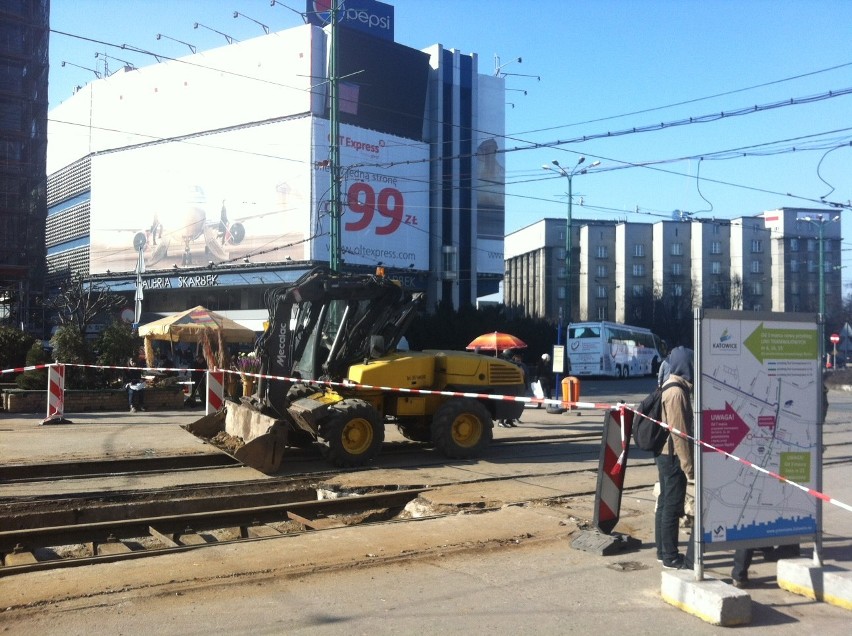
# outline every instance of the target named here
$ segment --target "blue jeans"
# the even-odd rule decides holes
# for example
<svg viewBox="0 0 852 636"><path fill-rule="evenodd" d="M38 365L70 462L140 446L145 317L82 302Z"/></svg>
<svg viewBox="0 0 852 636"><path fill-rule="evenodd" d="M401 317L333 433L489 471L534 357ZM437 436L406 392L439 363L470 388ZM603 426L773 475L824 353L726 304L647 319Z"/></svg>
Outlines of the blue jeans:
<svg viewBox="0 0 852 636"><path fill-rule="evenodd" d="M655 515L655 537L657 558L667 562L676 559L679 553L678 548L679 519L684 515L684 508L687 484L687 478L680 465L680 461L676 455L661 454L655 458L658 471L660 487L660 494Z"/></svg>
<svg viewBox="0 0 852 636"><path fill-rule="evenodd" d="M128 395L128 401L130 407L140 407L144 406L144 389L137 390L130 388L127 389Z"/></svg>

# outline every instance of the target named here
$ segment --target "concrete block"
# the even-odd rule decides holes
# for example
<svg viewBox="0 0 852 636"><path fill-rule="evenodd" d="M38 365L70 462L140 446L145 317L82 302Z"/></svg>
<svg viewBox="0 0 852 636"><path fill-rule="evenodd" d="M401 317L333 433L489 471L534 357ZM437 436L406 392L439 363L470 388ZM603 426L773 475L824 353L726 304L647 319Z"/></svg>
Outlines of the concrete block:
<svg viewBox="0 0 852 636"><path fill-rule="evenodd" d="M852 610L852 572L830 565L816 566L812 559L807 558L779 560L777 564L777 581L780 588L811 599L821 601L847 609Z"/></svg>
<svg viewBox="0 0 852 636"><path fill-rule="evenodd" d="M707 578L700 581L696 580L693 570L672 570L662 572L661 595L666 602L713 625L730 626L749 624L752 616L751 605L751 597L745 592L717 579Z"/></svg>

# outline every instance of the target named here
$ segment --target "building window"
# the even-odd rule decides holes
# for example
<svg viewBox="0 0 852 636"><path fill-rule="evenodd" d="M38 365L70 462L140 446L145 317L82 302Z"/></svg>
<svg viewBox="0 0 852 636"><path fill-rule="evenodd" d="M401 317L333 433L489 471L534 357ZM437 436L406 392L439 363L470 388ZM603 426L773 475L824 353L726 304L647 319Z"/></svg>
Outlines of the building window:
<svg viewBox="0 0 852 636"><path fill-rule="evenodd" d="M558 268L557 273L557 277L563 280L566 276L566 267L563 265Z"/></svg>
<svg viewBox="0 0 852 636"><path fill-rule="evenodd" d="M633 264L633 276L640 277L645 276L645 265L640 263L641 264Z"/></svg>
<svg viewBox="0 0 852 636"><path fill-rule="evenodd" d="M711 264L711 273L716 275L721 274L722 269L721 266L721 262L719 261L712 261Z"/></svg>
<svg viewBox="0 0 852 636"><path fill-rule="evenodd" d="M672 285L672 295L676 297L682 297L683 295L683 288L681 284L676 283Z"/></svg>
<svg viewBox="0 0 852 636"><path fill-rule="evenodd" d="M717 235L720 233L720 224L716 223L712 223L712 234Z"/></svg>
<svg viewBox="0 0 852 636"><path fill-rule="evenodd" d="M762 253L763 249L762 240L756 239L751 240L751 253Z"/></svg>
<svg viewBox="0 0 852 636"><path fill-rule="evenodd" d="M825 257L823 265L824 270L823 268L824 273L828 273L832 272L834 268L833 267L831 261L831 259Z"/></svg>
<svg viewBox="0 0 852 636"><path fill-rule="evenodd" d="M816 241L813 239L808 239L807 242L807 250L808 252L812 252L816 251Z"/></svg>
<svg viewBox="0 0 852 636"><path fill-rule="evenodd" d="M796 296L799 292L799 285L798 281L793 280L795 281L790 281L790 293Z"/></svg>
<svg viewBox="0 0 852 636"><path fill-rule="evenodd" d="M790 241L790 251L798 251L799 249L799 240L796 238L791 238Z"/></svg>
<svg viewBox="0 0 852 636"><path fill-rule="evenodd" d="M753 260L751 263L751 272L754 273L760 273L761 271L761 262L758 260Z"/></svg>
<svg viewBox="0 0 852 636"><path fill-rule="evenodd" d="M682 264L680 263L672 263L671 266L671 274L674 276L678 276L682 275Z"/></svg>
<svg viewBox="0 0 852 636"><path fill-rule="evenodd" d="M557 289L557 296L559 300L563 300L564 302L566 295L566 290L565 286L559 286Z"/></svg>
<svg viewBox="0 0 852 636"><path fill-rule="evenodd" d="M815 294L817 291L817 284L813 281L809 281L807 284L807 292L810 296L811 295Z"/></svg>
<svg viewBox="0 0 852 636"><path fill-rule="evenodd" d="M599 264L598 266L597 264L597 277L599 278L603 278L607 277L608 273L608 270L607 265L603 264Z"/></svg>
<svg viewBox="0 0 852 636"><path fill-rule="evenodd" d="M634 244L634 257L644 257L645 255L644 244Z"/></svg>
<svg viewBox="0 0 852 636"><path fill-rule="evenodd" d="M711 244L711 254L715 254L717 255L722 253L721 245L721 241L712 241Z"/></svg>
<svg viewBox="0 0 852 636"><path fill-rule="evenodd" d="M812 273L818 271L818 269L817 262L813 260L808 260L807 262L807 266L808 272Z"/></svg>
<svg viewBox="0 0 852 636"><path fill-rule="evenodd" d="M674 242L671 246L671 255L676 256L683 256L683 247L682 243Z"/></svg>
<svg viewBox="0 0 852 636"><path fill-rule="evenodd" d="M606 245L598 245L597 248L596 252L597 254L597 258L608 258L608 249Z"/></svg>
<svg viewBox="0 0 852 636"><path fill-rule="evenodd" d="M721 296L722 294L722 284L717 281L716 281L712 283L711 288L711 294L715 296Z"/></svg>
<svg viewBox="0 0 852 636"><path fill-rule="evenodd" d="M791 272L795 272L794 273L799 271L799 264L800 264L798 260L792 260L790 263L790 268Z"/></svg>
<svg viewBox="0 0 852 636"><path fill-rule="evenodd" d="M752 284L752 294L756 296L759 296L763 294L762 283L759 281L754 281Z"/></svg>
<svg viewBox="0 0 852 636"><path fill-rule="evenodd" d="M607 297L607 290L606 286L600 285L597 288L597 298L602 299L608 298Z"/></svg>
<svg viewBox="0 0 852 636"><path fill-rule="evenodd" d="M455 279L458 275L458 261L457 263L458 249L454 246L446 245L442 247L443 265L443 275L445 279Z"/></svg>
<svg viewBox="0 0 852 636"><path fill-rule="evenodd" d="M633 297L640 297L644 296L644 285L638 284L636 284L632 286L632 293Z"/></svg>
<svg viewBox="0 0 852 636"><path fill-rule="evenodd" d="M762 305L760 304L754 304L753 307L753 311L762 311Z"/></svg>
<svg viewBox="0 0 852 636"><path fill-rule="evenodd" d="M559 248L555 251L556 255L557 260L565 260L566 249L563 247Z"/></svg>
<svg viewBox="0 0 852 636"><path fill-rule="evenodd" d="M608 320L608 310L607 306L603 305L605 306L599 306L597 310L599 320Z"/></svg>

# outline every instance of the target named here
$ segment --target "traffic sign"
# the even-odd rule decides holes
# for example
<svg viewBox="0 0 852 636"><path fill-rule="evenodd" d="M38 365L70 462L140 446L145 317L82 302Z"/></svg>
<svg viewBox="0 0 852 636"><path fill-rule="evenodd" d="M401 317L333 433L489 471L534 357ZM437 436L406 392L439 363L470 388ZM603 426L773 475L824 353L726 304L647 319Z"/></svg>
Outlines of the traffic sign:
<svg viewBox="0 0 852 636"><path fill-rule="evenodd" d="M830 339L832 343L836 344L840 342L840 338L839 334L834 333L836 334L831 334Z"/></svg>

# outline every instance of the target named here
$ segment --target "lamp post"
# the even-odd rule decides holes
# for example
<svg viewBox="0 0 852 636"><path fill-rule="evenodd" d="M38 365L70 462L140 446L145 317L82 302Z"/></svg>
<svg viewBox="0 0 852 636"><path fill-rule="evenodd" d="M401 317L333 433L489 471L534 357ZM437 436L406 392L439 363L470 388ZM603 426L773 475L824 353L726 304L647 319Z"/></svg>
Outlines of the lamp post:
<svg viewBox="0 0 852 636"><path fill-rule="evenodd" d="M825 319L825 282L824 275L825 271L824 254L824 240L825 224L829 222L837 222L841 217L838 215L830 219L820 213L815 219L810 216L800 217L798 220L804 221L813 225L817 228L818 234L818 265L819 269L818 274L818 292L819 296L818 301L820 322L824 325ZM824 353L825 346L823 334L820 334L820 343L819 347L820 365L825 366Z"/></svg>
<svg viewBox="0 0 852 636"><path fill-rule="evenodd" d="M572 183L574 174L585 174L589 169L600 165L600 161L595 161L588 166L581 169L580 167L585 161L585 156L581 156L571 170L567 170L556 160L552 160L552 166L546 164L541 167L545 170L554 172L568 179L568 201L566 223L565 256L565 271L566 275L565 296L563 314L566 328L570 323L571 303L572 239L572 214L573 198ZM557 334L557 345L562 345L562 320L559 319L559 330ZM556 383L558 392L560 375L556 372ZM566 350L565 355L569 355Z"/></svg>

